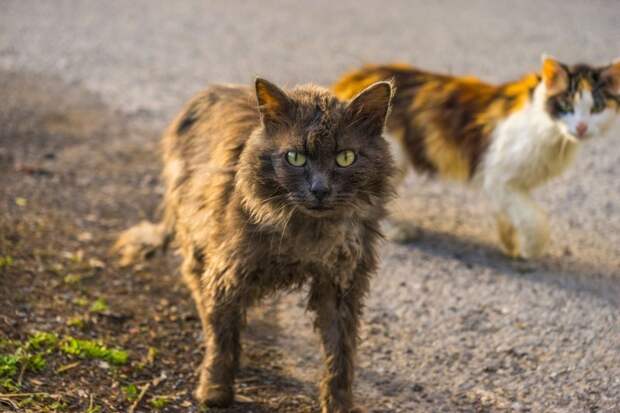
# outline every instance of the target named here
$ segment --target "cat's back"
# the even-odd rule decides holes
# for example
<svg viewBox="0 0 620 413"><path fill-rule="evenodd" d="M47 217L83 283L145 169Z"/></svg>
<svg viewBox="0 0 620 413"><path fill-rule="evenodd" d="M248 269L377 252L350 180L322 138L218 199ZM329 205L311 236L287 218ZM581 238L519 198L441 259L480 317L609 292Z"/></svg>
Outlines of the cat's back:
<svg viewBox="0 0 620 413"><path fill-rule="evenodd" d="M197 95L188 102L168 128L162 140L164 164L163 177L166 189L164 202L165 220L169 227L175 226L178 238L186 241L191 239L193 223L205 219L213 218L212 213L222 214L231 200L239 159L249 137L261 121L256 107L256 99L250 88L231 85L213 85ZM205 210L204 205L211 205L210 210ZM208 211L201 215L197 211ZM219 217L213 222L218 222Z"/></svg>
<svg viewBox="0 0 620 413"><path fill-rule="evenodd" d="M182 162L193 169L204 167L215 168L229 168L234 166L243 148L245 142L254 129L259 125L259 116L256 106L256 100L251 89L245 86L233 85L213 85L193 97L185 106L170 125L163 138L163 149L165 162Z"/></svg>
<svg viewBox="0 0 620 413"><path fill-rule="evenodd" d="M345 75L332 88L340 98L350 97L368 82L392 78L396 91L392 103L392 110L387 123L387 129L392 139L401 145L394 145L396 159L410 160L417 171L460 181L468 181L473 178L492 138L492 133L499 122L526 105L538 81L536 75L528 75L517 81L498 85L486 83L473 76L453 76L424 71L407 65L384 65L380 66L367 66Z"/></svg>

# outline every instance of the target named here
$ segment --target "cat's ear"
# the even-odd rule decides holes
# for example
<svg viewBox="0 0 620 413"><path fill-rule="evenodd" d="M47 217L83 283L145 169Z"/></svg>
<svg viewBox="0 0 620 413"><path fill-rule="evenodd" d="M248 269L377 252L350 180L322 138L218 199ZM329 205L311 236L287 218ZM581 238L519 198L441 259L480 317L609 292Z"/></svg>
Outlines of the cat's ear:
<svg viewBox="0 0 620 413"><path fill-rule="evenodd" d="M603 69L601 73L601 77L605 82L610 91L615 94L620 95L620 59L617 59L609 66Z"/></svg>
<svg viewBox="0 0 620 413"><path fill-rule="evenodd" d="M394 89L391 82L381 81L373 84L365 89L352 99L347 107L347 119L350 125L357 127L369 134L374 135L380 135L383 131L384 125L390 109L390 104Z"/></svg>
<svg viewBox="0 0 620 413"><path fill-rule="evenodd" d="M256 78L255 85L258 108L261 115L261 120L266 127L270 127L287 124L292 118L295 104L284 91L272 83L262 78Z"/></svg>
<svg viewBox="0 0 620 413"><path fill-rule="evenodd" d="M562 92L568 88L569 82L569 77L565 66L555 59L547 55L543 54L541 58L542 62L542 68L541 73L543 81L546 87L547 93L550 95L554 95Z"/></svg>

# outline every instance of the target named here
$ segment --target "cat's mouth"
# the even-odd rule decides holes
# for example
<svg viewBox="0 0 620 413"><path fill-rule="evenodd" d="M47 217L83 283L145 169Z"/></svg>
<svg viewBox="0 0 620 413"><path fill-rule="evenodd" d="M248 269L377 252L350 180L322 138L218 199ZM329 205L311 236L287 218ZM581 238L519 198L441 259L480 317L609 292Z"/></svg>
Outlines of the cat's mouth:
<svg viewBox="0 0 620 413"><path fill-rule="evenodd" d="M322 205L318 206L315 206L307 208L314 211L330 211L334 209L332 208L327 206L323 206Z"/></svg>
<svg viewBox="0 0 620 413"><path fill-rule="evenodd" d="M321 204L315 205L304 205L303 208L305 212L309 215L316 217L323 217L329 215L333 213L335 209L330 206Z"/></svg>

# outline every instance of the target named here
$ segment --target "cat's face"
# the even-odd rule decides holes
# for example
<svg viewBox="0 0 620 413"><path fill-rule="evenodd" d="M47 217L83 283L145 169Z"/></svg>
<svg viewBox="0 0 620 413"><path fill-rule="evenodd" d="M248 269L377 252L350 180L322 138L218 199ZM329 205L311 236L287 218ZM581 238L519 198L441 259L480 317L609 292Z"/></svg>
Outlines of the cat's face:
<svg viewBox="0 0 620 413"><path fill-rule="evenodd" d="M602 134L606 131L620 108L620 62L609 66L596 68L585 65L577 65L570 67L548 57L543 59L542 77L546 90L545 109L565 135L577 140L584 139Z"/></svg>
<svg viewBox="0 0 620 413"><path fill-rule="evenodd" d="M295 210L314 217L326 217L364 208L385 197L389 190L388 180L392 172L392 164L387 144L381 135L388 110L392 91L389 83L381 82L368 88L349 103L340 102L327 91L316 88L298 88L288 94L270 83L259 79L256 84L257 96L263 127L262 133L257 137L256 155L261 165L256 173L258 196L265 199L273 209Z"/></svg>

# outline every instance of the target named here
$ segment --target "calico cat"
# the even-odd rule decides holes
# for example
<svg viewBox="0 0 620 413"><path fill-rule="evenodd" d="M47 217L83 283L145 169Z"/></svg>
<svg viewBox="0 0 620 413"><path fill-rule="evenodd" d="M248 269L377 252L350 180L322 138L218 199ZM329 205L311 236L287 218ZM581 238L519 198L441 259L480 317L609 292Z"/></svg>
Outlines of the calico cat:
<svg viewBox="0 0 620 413"><path fill-rule="evenodd" d="M410 163L417 171L470 183L482 188L494 205L500 241L508 255L525 258L536 257L542 252L548 238L547 216L530 197L530 191L563 171L568 166L581 142L604 133L620 107L620 62L602 67L594 67L583 64L568 66L550 57L543 56L541 72L527 75L516 81L493 86L471 77L455 77L427 72L403 65L368 66L345 75L331 87L338 97L346 99L373 82L381 80L393 80L396 90L386 128L391 138L395 158L400 172L397 176L402 180Z"/></svg>
<svg viewBox="0 0 620 413"><path fill-rule="evenodd" d="M206 351L195 396L208 406L227 406L234 400L233 384L240 353L240 331L247 307L268 294L309 284L308 308L316 313L314 326L320 332L326 369L320 386L322 411L326 413L354 412L352 389L354 360L362 300L369 288L369 278L377 269L377 245L380 238L379 221L384 215L384 206L393 192L390 185L394 169L388 145L382 135L392 93L390 82L379 82L366 88L347 102L340 101L327 90L313 86L298 87L286 92L265 80L257 79L254 94L250 88L238 86L213 86L190 101L163 137L165 192L165 219L159 224L143 223L121 235L116 245L125 263L131 262L147 250L160 245L174 233L183 256L182 274L192 293L202 321Z"/></svg>

